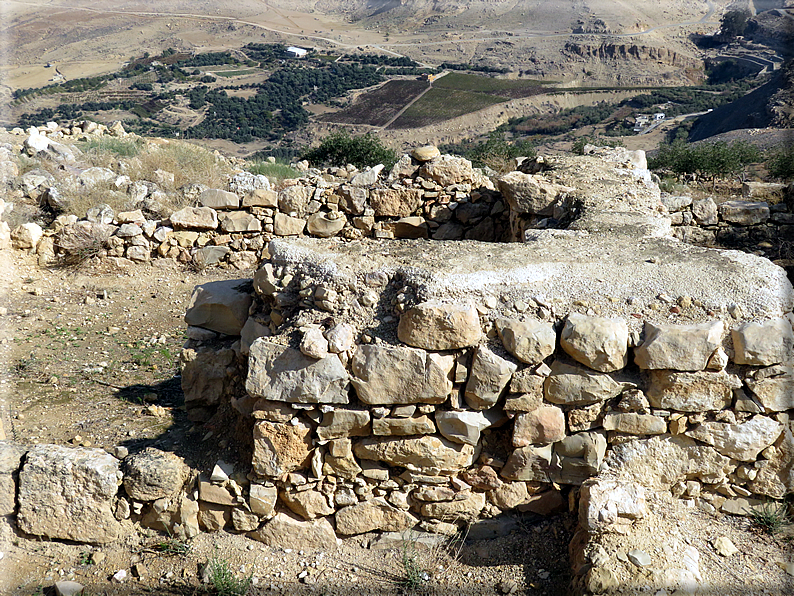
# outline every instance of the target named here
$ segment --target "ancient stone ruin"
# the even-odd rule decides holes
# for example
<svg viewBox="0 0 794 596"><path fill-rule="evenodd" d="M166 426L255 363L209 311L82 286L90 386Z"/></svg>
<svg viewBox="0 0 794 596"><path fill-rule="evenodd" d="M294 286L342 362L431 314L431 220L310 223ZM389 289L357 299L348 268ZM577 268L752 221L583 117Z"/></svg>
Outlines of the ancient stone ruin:
<svg viewBox="0 0 794 596"><path fill-rule="evenodd" d="M182 356L182 385L189 417L199 423L231 409L249 431L250 473L242 477L221 466L197 476L175 456L150 449L121 461L101 451L40 446L28 450L19 477L18 526L30 534L100 543L119 539L129 519L186 537L202 531L238 531L267 544L298 543L308 548L334 548L338 537L415 529L447 536L466 526L473 535L498 536L516 511L544 515L579 507L579 532L571 547L575 592L601 593L632 582L610 566L609 536L652 514L647 505L657 495L679 498L701 509L737 514L794 491L794 313L794 293L784 270L760 256L687 244L695 225L790 226L789 214L753 203L712 206L662 197L639 152L590 148L587 156L537 158L492 181L463 160L424 149L402 159L387 177L376 168L343 182L336 174L316 172L277 193L265 188L202 191L198 206L171 215L170 226L117 219L115 256L133 258L132 247L143 247L142 255L260 264L253 278L198 285L185 315L188 338ZM649 585L685 589L699 583L697 555L680 548L680 567L654 576ZM43 482L67 465L87 486L80 499L61 501L60 490ZM24 455L20 453L2 473L11 479ZM56 244L82 224L71 222L58 232ZM73 526L89 512L93 523ZM118 235L124 225L136 235ZM127 245L126 237L148 240Z"/></svg>

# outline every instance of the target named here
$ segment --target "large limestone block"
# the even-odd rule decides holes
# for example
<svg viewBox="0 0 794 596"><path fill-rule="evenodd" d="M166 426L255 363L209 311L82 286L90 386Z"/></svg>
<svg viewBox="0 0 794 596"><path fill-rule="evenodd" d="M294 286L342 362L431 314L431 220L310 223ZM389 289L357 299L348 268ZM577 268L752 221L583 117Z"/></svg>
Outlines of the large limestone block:
<svg viewBox="0 0 794 596"><path fill-rule="evenodd" d="M539 176L514 171L499 177L498 186L513 212L520 214L551 215L554 205L563 194L574 191L574 188L548 182Z"/></svg>
<svg viewBox="0 0 794 596"><path fill-rule="evenodd" d="M334 506L329 505L327 496L317 490L311 490L293 491L287 490L280 493L281 499L288 508L294 513L305 519L309 520L333 514L335 510Z"/></svg>
<svg viewBox="0 0 794 596"><path fill-rule="evenodd" d="M664 490L668 490L679 481L696 478L708 483L717 484L726 480L727 476L735 470L736 466L729 457L720 454L712 447L696 443L692 438L681 436L662 435L640 440L631 441L613 446L606 460L609 467L619 479L639 483L649 488Z"/></svg>
<svg viewBox="0 0 794 596"><path fill-rule="evenodd" d="M258 530L246 535L251 538L272 547L291 548L300 548L324 550L332 550L336 548L337 542L333 527L326 517L309 521L300 520L286 513L280 512Z"/></svg>
<svg viewBox="0 0 794 596"><path fill-rule="evenodd" d="M738 376L721 371L717 372L700 371L696 372L683 372L667 370L651 370L648 376L648 388L645 393L651 405L655 408L667 409L686 412L700 412L721 410L731 405L733 398L733 390L741 387L741 382Z"/></svg>
<svg viewBox="0 0 794 596"><path fill-rule="evenodd" d="M407 512L390 505L384 498L376 497L374 499L340 509L335 515L337 533L344 535L355 535L373 531L400 532L407 530L415 526L418 522L417 518Z"/></svg>
<svg viewBox="0 0 794 596"><path fill-rule="evenodd" d="M467 467L473 463L474 449L471 445L455 443L443 438L429 435L408 438L376 437L365 438L354 446L354 453L360 459L380 461L392 466L404 467L414 471L425 473L450 473L458 471Z"/></svg>
<svg viewBox="0 0 794 596"><path fill-rule="evenodd" d="M336 212L331 213L317 212L308 217L307 224L307 230L311 235L323 238L333 237L342 230L347 222L344 216Z"/></svg>
<svg viewBox="0 0 794 596"><path fill-rule="evenodd" d="M484 346L479 346L473 356L470 376L465 388L465 399L470 408L477 410L487 409L495 404L511 379L512 374L517 370L517 365L499 356Z"/></svg>
<svg viewBox="0 0 794 596"><path fill-rule="evenodd" d="M477 345L482 337L482 333L478 313L472 302L460 303L445 303L438 301L429 301L418 304L402 314L398 328L398 338L403 342L414 347L430 350L447 350L463 348Z"/></svg>
<svg viewBox="0 0 794 596"><path fill-rule="evenodd" d="M274 423L267 421L259 421L255 424L253 433L254 441L254 452L252 462L253 469L259 475L271 477L278 477L282 475L305 467L311 448L311 428L302 424Z"/></svg>
<svg viewBox="0 0 794 596"><path fill-rule="evenodd" d="M787 494L794 492L794 437L790 428L786 428L774 445L764 452L765 458L758 461L755 465L757 472L755 479L747 484L747 488L754 493L766 495L773 498L780 499Z"/></svg>
<svg viewBox="0 0 794 596"><path fill-rule="evenodd" d="M766 413L787 411L785 410L794 409L794 365L777 365L754 372L744 380L748 387L763 406Z"/></svg>
<svg viewBox="0 0 794 596"><path fill-rule="evenodd" d="M724 329L722 321L694 325L657 325L645 323L645 342L635 349L635 362L641 369L669 369L683 371L697 371L704 370L710 357L720 345Z"/></svg>
<svg viewBox="0 0 794 596"><path fill-rule="evenodd" d="M199 202L202 207L206 207L214 209L239 209L240 205L240 199L238 195L232 192L225 191L218 189L208 189L199 194Z"/></svg>
<svg viewBox="0 0 794 596"><path fill-rule="evenodd" d="M522 447L533 444L547 444L556 442L565 438L565 416L562 410L555 406L544 405L530 412L519 414L515 418L512 442L514 447Z"/></svg>
<svg viewBox="0 0 794 596"><path fill-rule="evenodd" d="M581 488L579 510L579 522L581 527L592 533L599 532L613 532L626 533L633 522L646 516L648 512L645 488L639 484L611 479L594 479L584 483Z"/></svg>
<svg viewBox="0 0 794 596"><path fill-rule="evenodd" d="M648 414L640 414L632 412L622 412L618 413L609 413L604 416L603 424L603 428L608 431L617 431L623 433L635 435L657 435L666 433L667 429L667 425L665 419L660 417Z"/></svg>
<svg viewBox="0 0 794 596"><path fill-rule="evenodd" d="M240 335L242 329L248 318L248 312L253 298L245 286L245 280L238 279L210 282L197 286L194 290L185 315L185 322L189 325L201 327L227 335Z"/></svg>
<svg viewBox="0 0 794 596"><path fill-rule="evenodd" d="M266 338L259 338L250 345L248 376L246 382L246 390L250 395L276 401L295 403L323 403L346 404L348 400L349 375L336 354L319 360L304 355L298 350L269 342Z"/></svg>
<svg viewBox="0 0 794 596"><path fill-rule="evenodd" d="M496 326L499 336L506 350L521 361L530 365L538 364L554 353L556 342L556 334L552 324L535 320L520 321L513 319L497 319Z"/></svg>
<svg viewBox="0 0 794 596"><path fill-rule="evenodd" d="M35 250L43 235L43 230L37 223L26 223L18 226L11 231L11 240L14 248L20 250Z"/></svg>
<svg viewBox="0 0 794 596"><path fill-rule="evenodd" d="M433 180L442 186L448 186L472 180L474 174L471 162L465 158L448 155L442 155L424 164L420 170L422 176Z"/></svg>
<svg viewBox="0 0 794 596"><path fill-rule="evenodd" d="M351 381L361 402L371 405L381 405L423 403L439 404L446 400L452 389L452 383L448 378L455 360L431 354L419 349L384 345L362 345L353 357L351 365L354 376Z"/></svg>
<svg viewBox="0 0 794 596"><path fill-rule="evenodd" d="M371 205L375 212L374 216L405 217L411 216L423 204L423 191L419 189L412 189L403 187L399 187L395 189L371 189L369 195Z"/></svg>
<svg viewBox="0 0 794 596"><path fill-rule="evenodd" d="M274 208L278 206L278 195L275 191L268 189L253 189L245 194L242 201L242 207L265 207Z"/></svg>
<svg viewBox="0 0 794 596"><path fill-rule="evenodd" d="M222 215L220 221L221 230L226 233L251 232L260 232L262 228L260 220L254 216L243 211L237 211Z"/></svg>
<svg viewBox="0 0 794 596"><path fill-rule="evenodd" d="M593 317L572 313L567 318L561 336L560 344L564 351L577 361L600 372L612 372L622 369L627 365L628 327L625 320L616 318Z"/></svg>
<svg viewBox="0 0 794 596"><path fill-rule="evenodd" d="M760 323L754 322L749 322L731 330L735 354L734 363L758 366L767 366L790 361L794 356L794 333L791 322L786 318L777 318Z"/></svg>
<svg viewBox="0 0 794 596"><path fill-rule="evenodd" d="M751 462L756 460L760 452L777 440L783 430L783 426L780 422L764 416L756 416L742 424L731 424L719 422L705 422L684 434L712 446L721 454L738 460Z"/></svg>
<svg viewBox="0 0 794 596"><path fill-rule="evenodd" d="M370 412L367 410L352 410L335 408L335 409L323 415L321 424L317 428L317 436L322 440L327 440L355 436L368 436L370 433Z"/></svg>
<svg viewBox="0 0 794 596"><path fill-rule="evenodd" d="M566 405L587 405L607 400L617 396L622 391L623 385L617 382L608 374L596 373L589 369L581 366L568 364L561 361L554 361L551 366L551 373L546 379L544 385L544 393L546 400L552 403Z"/></svg>
<svg viewBox="0 0 794 596"><path fill-rule="evenodd" d="M49 538L91 543L106 543L115 541L120 537L121 527L113 513L121 477L118 460L101 449L68 448L54 445L35 445L28 453L19 477L19 509L17 520L19 528L26 533Z"/></svg>
<svg viewBox="0 0 794 596"><path fill-rule="evenodd" d="M294 214L299 217L304 216L310 197L309 189L300 185L294 185L284 188L278 192L278 206L281 212L288 214Z"/></svg>
<svg viewBox="0 0 794 596"><path fill-rule="evenodd" d="M123 481L125 491L130 498L139 501L153 501L158 499L175 495L181 490L189 474L189 469L180 456L150 447L128 457L124 460L124 477Z"/></svg>
<svg viewBox="0 0 794 596"><path fill-rule="evenodd" d="M171 214L169 218L173 226L178 229L189 229L212 230L218 228L218 218L217 213L214 209L207 207L187 207Z"/></svg>
<svg viewBox="0 0 794 596"><path fill-rule="evenodd" d="M711 197L706 197L706 198L693 201L691 210L696 221L699 225L716 225L718 222L718 209L716 204Z"/></svg>
<svg viewBox="0 0 794 596"><path fill-rule="evenodd" d="M292 217L279 212L275 214L274 221L274 234L278 236L296 236L302 233L306 225L306 220L298 217Z"/></svg>
<svg viewBox="0 0 794 596"><path fill-rule="evenodd" d="M460 494L456 500L448 501L423 503L420 508L420 511L423 516L443 520L449 522L460 520L472 521L477 518L484 507L486 503L486 494L481 492L469 492L463 499Z"/></svg>
<svg viewBox="0 0 794 596"><path fill-rule="evenodd" d="M719 206L719 214L724 221L743 226L754 225L764 223L769 219L770 215L769 203L758 201L744 201L734 200L722 202Z"/></svg>
<svg viewBox="0 0 794 596"><path fill-rule="evenodd" d="M549 472L552 455L552 444L541 446L531 446L519 447L512 452L501 472L501 476L506 479L516 481L531 481L550 482Z"/></svg>
<svg viewBox="0 0 794 596"><path fill-rule="evenodd" d="M485 412L477 411L436 411L435 418L439 431L443 436L453 442L471 445L476 445L479 441L481 431L492 425L493 421Z"/></svg>

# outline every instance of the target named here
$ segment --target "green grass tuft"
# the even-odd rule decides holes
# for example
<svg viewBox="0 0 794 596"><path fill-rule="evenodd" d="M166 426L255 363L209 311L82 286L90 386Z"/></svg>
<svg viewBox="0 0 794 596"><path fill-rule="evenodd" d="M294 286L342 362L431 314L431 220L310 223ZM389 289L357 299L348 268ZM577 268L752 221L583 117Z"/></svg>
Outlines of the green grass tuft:
<svg viewBox="0 0 794 596"><path fill-rule="evenodd" d="M788 511L788 507L786 503L778 503L771 501L749 511L750 517L755 525L764 532L770 535L775 535L781 532L791 521Z"/></svg>
<svg viewBox="0 0 794 596"><path fill-rule="evenodd" d="M244 596L248 591L252 583L252 575L245 578L238 578L231 569L228 562L224 559L220 558L213 558L207 564L207 568L209 581L218 596Z"/></svg>

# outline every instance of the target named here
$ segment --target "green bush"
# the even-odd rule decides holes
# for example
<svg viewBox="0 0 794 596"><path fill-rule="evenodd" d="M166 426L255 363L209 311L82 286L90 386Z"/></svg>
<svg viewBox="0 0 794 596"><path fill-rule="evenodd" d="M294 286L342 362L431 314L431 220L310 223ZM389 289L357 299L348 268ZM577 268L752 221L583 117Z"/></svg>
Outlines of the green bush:
<svg viewBox="0 0 794 596"><path fill-rule="evenodd" d="M794 176L794 146L790 145L786 145L771 151L767 157L766 166L770 175L785 180L791 180Z"/></svg>
<svg viewBox="0 0 794 596"><path fill-rule="evenodd" d="M371 133L356 137L351 137L345 132L337 132L325 138L318 147L309 150L302 155L302 159L308 160L312 165L324 165L341 167L350 164L360 168L382 164L388 169L396 162L397 156L395 151L384 146L378 138Z"/></svg>
<svg viewBox="0 0 794 596"><path fill-rule="evenodd" d="M655 170L666 170L681 174L696 174L713 179L733 175L741 172L745 165L759 161L761 156L760 150L749 143L742 141L736 141L732 143L723 142L688 144L682 140L677 140L670 144L661 144L656 154L649 159L649 168Z"/></svg>
<svg viewBox="0 0 794 596"><path fill-rule="evenodd" d="M272 182L277 182L284 179L294 178L298 178L302 175L297 170L288 164L276 162L262 161L251 161L246 166L247 171L259 175L264 175Z"/></svg>

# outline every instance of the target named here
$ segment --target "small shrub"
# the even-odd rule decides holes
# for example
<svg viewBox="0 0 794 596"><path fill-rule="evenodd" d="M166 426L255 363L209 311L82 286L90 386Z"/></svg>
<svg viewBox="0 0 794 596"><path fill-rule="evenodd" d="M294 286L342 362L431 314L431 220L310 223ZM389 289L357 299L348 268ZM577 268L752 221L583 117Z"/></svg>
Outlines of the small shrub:
<svg viewBox="0 0 794 596"><path fill-rule="evenodd" d="M98 137L79 144L78 147L85 153L89 154L90 157L98 157L107 154L116 157L133 157L139 154L144 144L143 139L135 138Z"/></svg>
<svg viewBox="0 0 794 596"><path fill-rule="evenodd" d="M422 588L429 581L430 577L429 573L423 568L419 561L415 543L406 541L403 546L402 558L401 562L402 566L402 574L398 576L395 583L399 586L408 591L416 591Z"/></svg>
<svg viewBox="0 0 794 596"><path fill-rule="evenodd" d="M252 575L245 578L238 578L230 568L228 561L220 558L213 558L207 564L207 575L210 583L218 596L244 596L248 591L252 583Z"/></svg>
<svg viewBox="0 0 794 596"><path fill-rule="evenodd" d="M787 180L794 178L794 145L787 144L770 152L767 157L766 166L769 173L776 178Z"/></svg>
<svg viewBox="0 0 794 596"><path fill-rule="evenodd" d="M246 168L248 172L259 175L265 175L272 183L276 184L282 180L292 178L298 178L301 174L294 168L288 164L278 162L258 161L248 162Z"/></svg>
<svg viewBox="0 0 794 596"><path fill-rule="evenodd" d="M791 522L788 512L786 503L767 502L757 508L749 510L750 517L755 525L764 532L770 535L776 535Z"/></svg>
<svg viewBox="0 0 794 596"><path fill-rule="evenodd" d="M339 132L326 137L319 146L304 153L302 157L314 165L325 165L342 167L348 164L361 168L383 164L388 169L396 162L397 156L395 151L384 146L376 136L371 133L356 137L351 137L345 132Z"/></svg>

